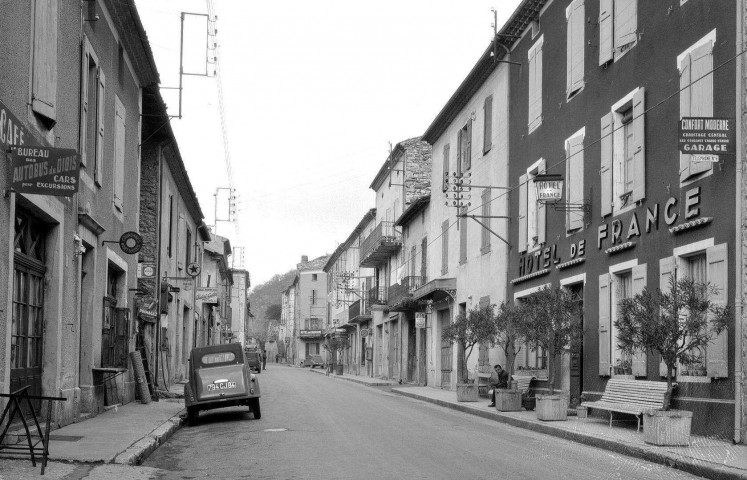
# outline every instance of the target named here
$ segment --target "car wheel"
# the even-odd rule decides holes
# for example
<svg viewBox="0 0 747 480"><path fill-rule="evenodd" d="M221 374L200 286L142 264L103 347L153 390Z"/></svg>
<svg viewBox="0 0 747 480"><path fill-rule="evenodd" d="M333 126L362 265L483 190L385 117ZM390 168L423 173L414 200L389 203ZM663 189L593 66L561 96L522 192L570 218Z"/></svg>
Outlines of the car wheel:
<svg viewBox="0 0 747 480"><path fill-rule="evenodd" d="M194 426L196 425L199 412L198 411L195 407L187 407L187 422L190 427Z"/></svg>
<svg viewBox="0 0 747 480"><path fill-rule="evenodd" d="M252 398L250 401L250 408L253 414L255 419L261 419L261 412L259 398Z"/></svg>

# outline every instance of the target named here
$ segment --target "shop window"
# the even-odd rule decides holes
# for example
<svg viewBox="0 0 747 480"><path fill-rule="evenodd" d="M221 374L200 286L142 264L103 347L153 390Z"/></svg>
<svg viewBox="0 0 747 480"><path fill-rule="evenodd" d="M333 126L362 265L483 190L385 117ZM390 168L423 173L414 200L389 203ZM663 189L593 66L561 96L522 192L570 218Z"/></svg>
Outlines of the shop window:
<svg viewBox="0 0 747 480"><path fill-rule="evenodd" d="M34 4L34 24L31 107L34 113L40 117L49 129L56 123L57 64L58 34L58 0L37 0Z"/></svg>
<svg viewBox="0 0 747 480"><path fill-rule="evenodd" d="M637 0L600 0L599 27L599 65L601 66L611 61L616 60L633 47L637 41Z"/></svg>
<svg viewBox="0 0 747 480"><path fill-rule="evenodd" d="M528 68L529 72L528 89L528 133L530 133L542 124L542 57L543 35L535 43L528 53Z"/></svg>
<svg viewBox="0 0 747 480"><path fill-rule="evenodd" d="M678 69L680 76L680 117L713 117L713 46L715 42L715 30L678 56ZM685 182L701 178L712 171L712 163L702 156L685 154L680 153L680 181Z"/></svg>
<svg viewBox="0 0 747 480"><path fill-rule="evenodd" d="M573 136L565 141L566 167L566 202L571 206L566 211L566 232L573 232L584 228L584 211L580 208L584 201L584 139L585 131L583 128Z"/></svg>
<svg viewBox="0 0 747 480"><path fill-rule="evenodd" d="M584 87L584 64L585 30L586 20L584 16L584 0L575 0L566 8L567 36L567 61L566 96L568 100Z"/></svg>
<svg viewBox="0 0 747 480"><path fill-rule="evenodd" d="M637 88L613 106L610 112L601 118L600 164L601 186L601 215L616 214L629 208L635 203L645 198L645 92L643 88Z"/></svg>
<svg viewBox="0 0 747 480"><path fill-rule="evenodd" d="M617 368L630 369L630 374L640 377L646 377L646 352L638 351L630 355L624 355L618 346L616 329L613 322L618 316L621 300L632 297L642 292L647 280L647 264L629 266L626 262L619 269L615 266L610 267L613 273L606 273L599 276L599 376L609 376L616 372L622 374Z"/></svg>
<svg viewBox="0 0 747 480"><path fill-rule="evenodd" d="M119 299L124 296L124 274L110 264L107 270L107 282L106 295L103 300L102 338L101 351L101 366L109 368L127 368L129 317L129 308L117 308Z"/></svg>
<svg viewBox="0 0 747 480"><path fill-rule="evenodd" d="M537 197L533 180L535 176L545 173L545 159L540 159L527 169L527 174L520 176L519 197L519 251L524 252L534 250L540 247L546 240L546 210L545 205L537 201Z"/></svg>
<svg viewBox="0 0 747 480"><path fill-rule="evenodd" d="M81 93L80 152L82 165L87 169L88 174L97 184L101 186L104 149L105 92L105 75L99 64L98 59L87 37L84 42L81 72L81 80L82 89Z"/></svg>
<svg viewBox="0 0 747 480"><path fill-rule="evenodd" d="M670 278L688 278L700 283L707 283L717 288L717 292L710 300L717 304L722 305L727 304L728 286L728 259L727 244L721 244L713 246L706 246L699 244L694 244L676 248L673 256L660 260L660 289L665 292L670 289ZM695 358L695 362L687 368L698 371L705 370L705 378L728 378L728 331L725 330L710 341L705 348L691 352ZM660 366L660 376L666 376L666 365L661 361ZM678 369L677 376L682 376L682 365Z"/></svg>
<svg viewBox="0 0 747 480"><path fill-rule="evenodd" d="M471 168L471 150L472 128L472 120L470 119L460 130L458 133L458 143L457 154L458 156L457 161L458 173L461 174L467 171Z"/></svg>

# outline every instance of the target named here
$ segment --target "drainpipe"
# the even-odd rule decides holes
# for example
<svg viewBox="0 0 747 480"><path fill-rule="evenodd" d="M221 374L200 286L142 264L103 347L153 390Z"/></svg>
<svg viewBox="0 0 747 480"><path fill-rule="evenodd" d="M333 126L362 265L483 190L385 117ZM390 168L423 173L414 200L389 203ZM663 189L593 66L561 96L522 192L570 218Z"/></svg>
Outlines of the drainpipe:
<svg viewBox="0 0 747 480"><path fill-rule="evenodd" d="M744 66L743 57L740 53L743 48L743 17L745 13L742 0L736 0L737 15L736 36L736 50L737 54L736 65L736 125L738 141L736 143L736 222L735 249L736 253L735 312L734 320L735 324L734 338L735 344L734 375L735 388L734 435L733 441L736 445L742 442L741 431L742 427L743 389L743 376L742 363L744 356L744 347L742 327L743 317L743 305L742 301L743 289L743 273L744 249L742 235L743 206L743 159L744 151L743 147L744 137L742 116L745 102L743 79L743 72Z"/></svg>

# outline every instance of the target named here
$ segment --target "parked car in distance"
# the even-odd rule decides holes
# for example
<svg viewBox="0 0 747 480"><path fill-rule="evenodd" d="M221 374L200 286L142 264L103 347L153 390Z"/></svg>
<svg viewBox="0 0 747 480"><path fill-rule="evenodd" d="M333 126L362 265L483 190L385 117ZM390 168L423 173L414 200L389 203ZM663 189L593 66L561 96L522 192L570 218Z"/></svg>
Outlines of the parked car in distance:
<svg viewBox="0 0 747 480"><path fill-rule="evenodd" d="M188 380L184 388L188 424L194 425L199 415L199 411L232 406L248 406L255 419L261 419L260 401L260 388L257 377L252 373L241 345L234 343L193 348L190 354Z"/></svg>
<svg viewBox="0 0 747 480"><path fill-rule="evenodd" d="M309 355L302 361L302 367L309 367L313 368L317 366L322 367L324 366L324 361L320 355Z"/></svg>
<svg viewBox="0 0 747 480"><path fill-rule="evenodd" d="M249 367L252 371L257 373L261 373L262 367L262 362L261 351L252 349L245 349L245 353Z"/></svg>

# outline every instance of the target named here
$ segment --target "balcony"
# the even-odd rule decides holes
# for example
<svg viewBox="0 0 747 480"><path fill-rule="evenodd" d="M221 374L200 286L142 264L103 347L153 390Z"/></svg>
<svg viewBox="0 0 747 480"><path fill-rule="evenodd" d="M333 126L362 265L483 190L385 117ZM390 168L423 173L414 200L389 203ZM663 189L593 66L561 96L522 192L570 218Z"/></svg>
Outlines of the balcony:
<svg viewBox="0 0 747 480"><path fill-rule="evenodd" d="M370 320L371 318L371 314L370 301L369 303L366 298L364 299L355 301L348 309L348 313L349 323L358 323Z"/></svg>
<svg viewBox="0 0 747 480"><path fill-rule="evenodd" d="M389 257L398 252L402 245L402 236L400 230L394 227L394 222L388 221L381 221L374 229L362 242L360 248L361 267L369 267L374 268L379 266L387 261Z"/></svg>
<svg viewBox="0 0 747 480"><path fill-rule="evenodd" d="M367 293L367 303L370 305L385 305L387 302L386 296L387 290L383 287L374 287L369 289Z"/></svg>
<svg viewBox="0 0 747 480"><path fill-rule="evenodd" d="M395 308L402 305L404 299L412 298L412 293L419 288L425 283L422 276L406 276L400 283L390 286L388 290L388 303L390 307Z"/></svg>

